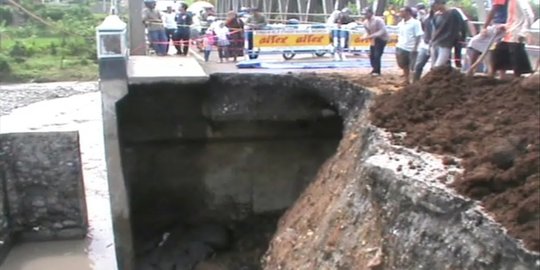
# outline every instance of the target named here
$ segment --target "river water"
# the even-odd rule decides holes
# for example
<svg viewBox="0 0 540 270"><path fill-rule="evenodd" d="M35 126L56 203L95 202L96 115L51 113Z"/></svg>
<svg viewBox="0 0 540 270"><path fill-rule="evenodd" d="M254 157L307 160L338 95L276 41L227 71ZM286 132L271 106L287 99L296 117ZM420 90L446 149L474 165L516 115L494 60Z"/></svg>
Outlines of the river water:
<svg viewBox="0 0 540 270"><path fill-rule="evenodd" d="M89 223L89 231L86 240L33 243L20 244L14 247L6 259L0 270L117 270L116 264L106 171L102 127L100 94L97 90L97 83L68 83L32 84L0 86L0 133L23 132L70 131L79 131L82 163Z"/></svg>

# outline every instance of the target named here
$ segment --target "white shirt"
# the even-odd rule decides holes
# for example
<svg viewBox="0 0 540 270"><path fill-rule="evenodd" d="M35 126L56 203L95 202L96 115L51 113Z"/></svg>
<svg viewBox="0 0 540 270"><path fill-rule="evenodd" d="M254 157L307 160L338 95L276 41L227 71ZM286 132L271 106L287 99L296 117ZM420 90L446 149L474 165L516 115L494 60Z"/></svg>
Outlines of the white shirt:
<svg viewBox="0 0 540 270"><path fill-rule="evenodd" d="M164 26L165 28L170 29L176 29L177 27L177 25L175 19L176 15L174 12L170 13L166 13L166 12L162 14L162 15Z"/></svg>
<svg viewBox="0 0 540 270"><path fill-rule="evenodd" d="M213 29L214 33L216 36L218 40L223 40L221 41L228 40L229 29L228 28L224 26L225 27L219 27L219 26Z"/></svg>
<svg viewBox="0 0 540 270"><path fill-rule="evenodd" d="M398 41L396 47L409 52L413 51L415 47L417 37L422 37L423 32L420 21L411 17L409 20L405 21L406 20L401 20L398 25Z"/></svg>

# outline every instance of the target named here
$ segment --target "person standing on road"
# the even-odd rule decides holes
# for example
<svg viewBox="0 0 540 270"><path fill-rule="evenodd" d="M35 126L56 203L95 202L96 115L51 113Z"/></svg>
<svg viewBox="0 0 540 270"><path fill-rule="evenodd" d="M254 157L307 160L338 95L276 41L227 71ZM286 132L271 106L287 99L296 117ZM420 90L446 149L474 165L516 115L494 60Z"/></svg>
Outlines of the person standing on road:
<svg viewBox="0 0 540 270"><path fill-rule="evenodd" d="M423 4L418 4L417 7L418 13L418 17L421 22L424 34L422 39L419 45L419 50L414 69L413 82L418 81L421 77L424 67L427 63L430 57L430 46L431 36L433 29L433 24L432 20L434 16L432 9L428 12Z"/></svg>
<svg viewBox="0 0 540 270"><path fill-rule="evenodd" d="M248 44L248 50L249 58L254 60L257 56L253 49L254 46L253 41L253 32L257 30L261 30L265 28L267 25L266 17L262 14L260 12L258 8L252 8L250 11L250 15L247 20L246 23L247 26L246 31L246 37Z"/></svg>
<svg viewBox="0 0 540 270"><path fill-rule="evenodd" d="M435 16L433 21L434 25L434 30L431 41L431 46L432 68L443 66L447 66L450 60L452 48L459 39L462 31L463 19L457 10L453 9L448 9L446 6L446 0L434 0L432 3L432 8L435 12Z"/></svg>
<svg viewBox="0 0 540 270"><path fill-rule="evenodd" d="M403 70L405 82L404 80L405 85L410 83L410 71L414 69L419 44L424 33L423 32L421 24L417 19L413 18L413 11L411 7L405 7L400 10L400 16L402 19L398 24L398 40L396 46L396 58L398 66Z"/></svg>
<svg viewBox="0 0 540 270"><path fill-rule="evenodd" d="M340 13L337 20L337 24L341 27L347 26L349 24L355 22L355 21L351 16L352 11L348 8L344 8ZM342 40L341 44L344 49L348 48L349 32L349 30L345 29L343 29L340 34L340 37Z"/></svg>
<svg viewBox="0 0 540 270"><path fill-rule="evenodd" d="M177 27L175 35L175 46L177 50L177 54L186 56L188 53L190 42L190 27L193 22L191 14L187 12L188 5L182 2L179 7L179 11L176 17L176 21Z"/></svg>
<svg viewBox="0 0 540 270"><path fill-rule="evenodd" d="M336 45L334 43L334 39L337 39L338 35L338 31L337 24L338 18L341 12L341 11L336 9L336 10L333 11L327 19L326 24L326 26L329 30L330 28L330 36L331 42L334 46L335 49Z"/></svg>
<svg viewBox="0 0 540 270"><path fill-rule="evenodd" d="M247 22L247 24L254 30L260 30L264 29L267 25L267 21L265 16L260 12L258 8L254 8L250 11L252 11L251 18L250 16Z"/></svg>
<svg viewBox="0 0 540 270"><path fill-rule="evenodd" d="M459 39L455 43L453 48L454 52L454 63L456 68L462 68L462 50L468 36L471 35L475 35L476 31L469 19L465 14L462 9L458 8L454 8L460 15L462 19L462 23L461 28Z"/></svg>
<svg viewBox="0 0 540 270"><path fill-rule="evenodd" d="M155 9L156 5L156 0L144 0L145 8L142 13L142 20L148 32L148 38L150 45L158 56L163 56L167 55L166 48L167 39L163 22L161 16L160 12Z"/></svg>
<svg viewBox="0 0 540 270"><path fill-rule="evenodd" d="M371 75L374 76L381 76L381 61L385 46L386 46L389 36L383 18L375 17L372 9L368 7L363 10L362 14L365 18L363 23L367 34L363 39L370 41L370 63L372 68Z"/></svg>
<svg viewBox="0 0 540 270"><path fill-rule="evenodd" d="M229 57L233 57L233 61L236 62L238 57L241 57L245 54L243 53L244 47L244 23L238 17L236 12L230 11L227 15L227 19L225 25L229 30L230 34Z"/></svg>
<svg viewBox="0 0 540 270"><path fill-rule="evenodd" d="M390 5L387 10L383 12L383 15L386 25L392 26L395 25L396 17L397 17L396 10L394 5Z"/></svg>
<svg viewBox="0 0 540 270"><path fill-rule="evenodd" d="M166 50L167 54L169 50L170 41L172 40L177 27L176 20L175 22L176 15L172 8L172 6L167 6L167 10L166 11L163 15L165 30L167 39Z"/></svg>
<svg viewBox="0 0 540 270"><path fill-rule="evenodd" d="M524 44L527 36L526 32L532 24L534 19L534 14L530 5L527 0L508 0L508 15L507 22L504 27L505 31L505 35L500 43L498 43L492 55L493 59L493 67L495 71L501 70L499 71L513 70L514 76L519 77L523 74L531 73L532 69Z"/></svg>
<svg viewBox="0 0 540 270"><path fill-rule="evenodd" d="M217 40L218 54L220 61L220 63L223 63L224 58L227 62L228 61L229 53L229 44L230 46L229 35L230 33L228 28L225 26L225 22L221 21L217 23L217 27L213 30L215 35L216 35Z"/></svg>
<svg viewBox="0 0 540 270"><path fill-rule="evenodd" d="M203 39L203 44L204 56L205 62L208 62L209 61L213 45L214 45L215 38L213 34L213 32L208 31L204 34Z"/></svg>
<svg viewBox="0 0 540 270"><path fill-rule="evenodd" d="M471 65L476 62L480 55L486 51L491 50L489 47L489 42L492 38L497 44L501 40L504 35L503 27L507 20L508 14L508 0L494 0L491 8L487 16L482 29L479 34L475 35L470 41L468 45L467 52L470 66ZM491 62L491 57L488 57L488 75L492 77L494 76L493 64Z"/></svg>

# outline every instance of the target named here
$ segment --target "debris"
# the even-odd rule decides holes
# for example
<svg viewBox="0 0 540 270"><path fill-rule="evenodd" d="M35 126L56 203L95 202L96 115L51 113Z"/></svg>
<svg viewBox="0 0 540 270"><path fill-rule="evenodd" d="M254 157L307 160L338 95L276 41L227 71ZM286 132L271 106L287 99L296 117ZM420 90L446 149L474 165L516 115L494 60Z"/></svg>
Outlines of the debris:
<svg viewBox="0 0 540 270"><path fill-rule="evenodd" d="M378 248L377 251L372 259L368 262L367 267L370 267L368 268L372 269L376 268L382 265L383 261L383 256L381 248Z"/></svg>

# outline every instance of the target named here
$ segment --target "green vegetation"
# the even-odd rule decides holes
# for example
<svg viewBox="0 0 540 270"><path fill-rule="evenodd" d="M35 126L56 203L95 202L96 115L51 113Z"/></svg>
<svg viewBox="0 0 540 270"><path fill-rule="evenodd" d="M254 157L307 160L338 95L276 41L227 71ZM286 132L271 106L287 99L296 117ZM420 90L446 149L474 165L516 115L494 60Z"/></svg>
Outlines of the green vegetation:
<svg viewBox="0 0 540 270"><path fill-rule="evenodd" d="M24 8L33 14L33 16L13 6L6 5L0 6L0 46L0 82L21 82L34 81L38 82L68 80L93 80L97 78L98 69L95 48L95 27L104 19L104 15L92 13L88 5L82 4L61 5L41 4L36 4L31 0L18 1Z"/></svg>

